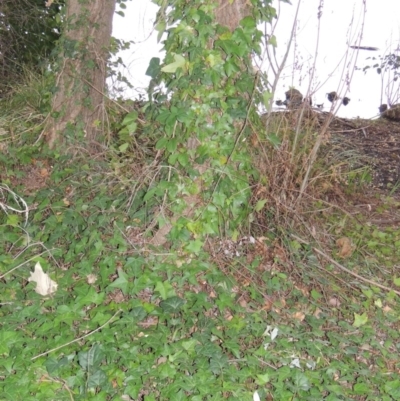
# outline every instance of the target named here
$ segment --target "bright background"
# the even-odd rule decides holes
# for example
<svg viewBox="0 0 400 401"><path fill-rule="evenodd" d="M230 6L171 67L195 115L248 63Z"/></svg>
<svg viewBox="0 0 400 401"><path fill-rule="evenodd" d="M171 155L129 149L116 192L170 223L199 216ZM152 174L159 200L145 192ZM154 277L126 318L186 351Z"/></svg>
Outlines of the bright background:
<svg viewBox="0 0 400 401"><path fill-rule="evenodd" d="M394 103L400 101L398 97L399 84L387 85L390 78L387 74L383 77L371 68L366 74L361 70L367 65L373 65L376 61L366 59L399 50L400 30L400 0L323 0L322 17L318 18L320 0L301 0L295 31L295 37L286 66L282 73L274 99L284 99L284 93L291 85L297 88L304 94L311 93L314 103L324 103L324 110L329 110L330 104L326 97L326 93L334 90L343 96L348 96L351 100L350 105L340 107L338 115L344 117L353 117L372 118L378 114L378 106L382 103ZM145 93L149 78L144 75L150 59L155 56L164 57L161 52L162 44L157 44L156 33L152 30L157 8L150 0L134 0L126 4L125 17L115 16L114 20L113 35L118 38L135 42L130 49L120 54L127 68L123 71L135 89L126 91L125 97L135 98L140 93ZM295 17L298 1L292 0L292 5L274 0L272 4L277 9L279 16L274 32L277 39L277 56L280 61L286 50ZM378 47L379 51L350 50L348 45L357 45ZM264 59L260 66L262 71L270 75L268 59ZM310 76L315 61L314 77L310 83ZM317 38L320 46L316 54ZM354 71L354 64L361 69Z"/></svg>

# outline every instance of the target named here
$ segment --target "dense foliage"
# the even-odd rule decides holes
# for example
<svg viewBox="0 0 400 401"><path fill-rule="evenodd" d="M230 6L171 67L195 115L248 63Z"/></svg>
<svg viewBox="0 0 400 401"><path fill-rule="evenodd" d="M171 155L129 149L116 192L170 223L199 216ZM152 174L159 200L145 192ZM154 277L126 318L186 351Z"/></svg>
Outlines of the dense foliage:
<svg viewBox="0 0 400 401"><path fill-rule="evenodd" d="M0 4L0 67L1 71L0 82L0 95L6 93L14 85L20 82L22 73L24 68L40 70L41 68L46 67L46 63L51 54L60 35L62 18L61 14L64 1L50 2L46 2L42 0L22 0L18 1L8 0L3 0Z"/></svg>
<svg viewBox="0 0 400 401"><path fill-rule="evenodd" d="M65 155L65 148L48 151L41 141L43 114L32 115L32 104L37 110L42 100L32 85L22 86L12 102L3 102L0 111L0 356L0 399L20 401L75 400L156 401L252 401L262 400L299 401L392 401L400 399L399 361L400 331L399 291L400 229L372 224L360 213L368 208L358 206L356 216L327 200L332 193L341 199L358 189L355 182L343 181L338 168L317 177L326 197L309 196L308 209L292 211L285 200L298 193L300 168L291 169L294 160L304 160L318 126L300 126L298 146L292 146L296 133L281 112L266 134L254 107L271 94L262 92L259 75L252 71L250 53L259 53L262 36L255 21L270 21L275 12L268 2L253 2L257 7L233 31L215 23L213 2L162 0L157 29L161 34L167 31L165 62L153 58L147 73L152 77L150 102L111 102L109 144L100 155L78 143L74 154ZM54 281L57 290L41 295L31 273L38 262L45 271L43 287ZM374 212L386 217L399 209L399 201L388 196ZM165 247L156 247L151 239L167 224L172 222ZM20 115L11 114L17 103Z"/></svg>

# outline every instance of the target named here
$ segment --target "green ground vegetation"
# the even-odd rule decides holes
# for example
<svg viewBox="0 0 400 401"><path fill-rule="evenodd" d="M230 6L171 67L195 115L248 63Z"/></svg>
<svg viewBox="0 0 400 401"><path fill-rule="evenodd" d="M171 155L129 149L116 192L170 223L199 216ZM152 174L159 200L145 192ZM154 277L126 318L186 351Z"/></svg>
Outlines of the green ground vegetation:
<svg viewBox="0 0 400 401"><path fill-rule="evenodd" d="M363 178L369 174L341 170L318 159L311 175L310 186L295 213L288 207L302 180L299 163L311 149L314 131L303 127L294 153L289 151L296 135L287 124L276 124L273 135L258 128L248 142L253 141L250 211L237 230L224 236L209 235L202 247L181 248L181 252L155 248L149 240L160 222L155 218L162 195L146 196L154 180L162 186L162 175L151 164L157 152L156 141L135 127L136 136L127 135L127 125L146 122L142 105L124 104L129 116L113 103L109 106L110 132L104 153L95 157L78 149L69 157L46 149L40 139L45 116L40 109L42 99L29 83L14 92L13 98L1 101L0 204L0 400L258 400L392 400L400 400L400 312L399 299L400 229L396 223L383 225L369 221L368 208L372 206L378 216L390 215L400 207L397 196L371 192ZM35 292L36 283L27 281L37 262L58 286L55 292L45 297ZM369 199L358 213L352 213L355 199ZM172 230L168 241L175 242Z"/></svg>

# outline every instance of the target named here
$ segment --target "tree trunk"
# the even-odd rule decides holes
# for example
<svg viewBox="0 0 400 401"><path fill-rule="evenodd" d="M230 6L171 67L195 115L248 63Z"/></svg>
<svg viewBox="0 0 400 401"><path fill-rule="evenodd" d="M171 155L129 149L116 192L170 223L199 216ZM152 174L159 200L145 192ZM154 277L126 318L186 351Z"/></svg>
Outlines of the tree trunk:
<svg viewBox="0 0 400 401"><path fill-rule="evenodd" d="M231 0L219 0L215 15L218 23L223 26L227 26L232 31L238 27L240 20L247 16L251 14L251 3L247 0L236 0L232 2Z"/></svg>
<svg viewBox="0 0 400 401"><path fill-rule="evenodd" d="M232 32L239 26L239 22L245 17L251 14L251 7L248 0L237 0L233 1L227 0L217 0L218 6L215 11L215 17L218 24L228 27ZM200 208L203 203L200 192L197 194L184 196L183 199L187 206L186 208L179 217L192 218L196 209ZM157 246L164 245L167 241L167 237L178 217L172 217L171 221L164 225L156 232L151 242L152 244ZM192 167L196 169L200 173L200 177L196 178L194 182L200 187L202 186L201 181L202 180L201 176L210 166L210 162L205 162L201 165L196 163ZM196 149L200 142L195 138L190 138L187 145L187 149ZM212 46L212 42L210 41L209 45Z"/></svg>
<svg viewBox="0 0 400 401"><path fill-rule="evenodd" d="M52 102L52 114L46 129L48 143L51 148L65 142L66 137L73 139L85 140L86 144L93 142L102 130L104 121L104 91L106 83L107 69L107 64L112 27L112 22L116 4L116 0L67 0L65 21L63 33L60 42L62 50L59 67L60 69L56 84L57 89Z"/></svg>

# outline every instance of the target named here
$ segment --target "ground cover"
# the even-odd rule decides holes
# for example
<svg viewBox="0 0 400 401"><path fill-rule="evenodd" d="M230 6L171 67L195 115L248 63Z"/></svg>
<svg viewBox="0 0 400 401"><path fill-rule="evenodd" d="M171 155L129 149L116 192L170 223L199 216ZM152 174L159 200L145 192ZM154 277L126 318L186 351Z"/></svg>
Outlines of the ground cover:
<svg viewBox="0 0 400 401"><path fill-rule="evenodd" d="M301 209L302 228L279 209L278 181L265 180L264 164L259 162L260 180L254 183L251 215L248 226L235 238L210 238L204 249L178 253L153 247L149 240L154 228L151 222L155 206L145 199L145 191L125 172L131 168L138 176L146 163L133 164L129 156L117 164L115 149L93 158L78 151L73 158L43 150L39 144L27 143L22 146L15 137L4 140L0 160L1 168L0 315L0 400L380 400L400 400L399 263L400 257L399 201L395 186L374 185L376 173L380 164L370 162L372 154L362 155L363 149L386 149L394 128L385 136L380 122L369 121L367 143L376 138L376 146L354 146L363 141L366 121L344 121L357 128L354 137L344 130L337 132L335 119L323 149L332 164L327 177L315 180L315 199L308 200L309 210ZM28 280L37 262L57 285L56 292L44 296L34 292L37 284ZM267 151L273 148L271 138L265 141L259 139ZM342 160L357 160L352 171ZM339 144L341 149L333 156L329 152ZM353 158L336 156L349 154L349 141Z"/></svg>

